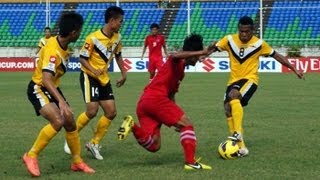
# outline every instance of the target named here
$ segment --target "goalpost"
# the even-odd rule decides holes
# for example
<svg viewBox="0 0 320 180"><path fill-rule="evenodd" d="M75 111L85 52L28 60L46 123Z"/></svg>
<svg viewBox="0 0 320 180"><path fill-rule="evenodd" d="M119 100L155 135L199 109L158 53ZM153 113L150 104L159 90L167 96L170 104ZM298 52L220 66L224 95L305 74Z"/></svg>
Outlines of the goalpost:
<svg viewBox="0 0 320 180"><path fill-rule="evenodd" d="M50 6L50 0L46 0L46 10L45 8L46 16L46 27L49 27L51 23L50 12L51 11Z"/></svg>

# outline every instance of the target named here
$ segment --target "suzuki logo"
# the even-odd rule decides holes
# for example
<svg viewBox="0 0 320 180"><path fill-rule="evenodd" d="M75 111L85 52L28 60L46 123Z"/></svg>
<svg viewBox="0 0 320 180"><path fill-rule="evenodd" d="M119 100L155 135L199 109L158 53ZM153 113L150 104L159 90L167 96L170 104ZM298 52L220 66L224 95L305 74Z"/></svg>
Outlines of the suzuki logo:
<svg viewBox="0 0 320 180"><path fill-rule="evenodd" d="M130 60L126 59L123 60L123 65L126 71L128 71L133 68L131 66L132 62Z"/></svg>
<svg viewBox="0 0 320 180"><path fill-rule="evenodd" d="M204 65L202 68L208 72L212 71L214 68L214 66L213 66L215 62L209 58L208 58L203 61L202 62Z"/></svg>

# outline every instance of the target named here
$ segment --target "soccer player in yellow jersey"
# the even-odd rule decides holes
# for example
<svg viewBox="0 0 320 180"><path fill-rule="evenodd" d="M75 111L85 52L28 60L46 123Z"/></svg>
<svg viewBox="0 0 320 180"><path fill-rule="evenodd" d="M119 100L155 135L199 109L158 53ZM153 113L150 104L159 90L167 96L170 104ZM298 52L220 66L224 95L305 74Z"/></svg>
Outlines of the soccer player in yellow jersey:
<svg viewBox="0 0 320 180"><path fill-rule="evenodd" d="M44 30L45 36L42 38L40 40L38 44L37 48L35 52L35 54L36 56L44 45L45 47L45 45L51 36L51 31L50 27L45 27Z"/></svg>
<svg viewBox="0 0 320 180"><path fill-rule="evenodd" d="M100 147L99 143L104 136L110 125L112 120L116 117L116 109L114 97L108 72L108 67L114 56L121 72L121 77L116 82L116 86L119 87L125 83L126 79L126 72L123 66L121 51L121 37L119 30L123 22L124 11L120 8L116 6L110 6L105 12L105 25L100 29L88 35L82 48L80 51L80 60L81 66L80 83L83 94L83 97L86 104L86 111L79 115L77 121L77 127L79 132L92 118L94 118L97 114L100 105L104 112L98 121L94 135L90 141L86 145L86 149L91 152L94 157L99 160L104 160L100 153ZM66 153L70 153L66 143L64 149Z"/></svg>
<svg viewBox="0 0 320 180"><path fill-rule="evenodd" d="M230 134L229 139L236 141L240 148L239 153L238 153L240 157L248 155L249 151L245 145L243 138L243 107L246 106L256 90L258 86L258 78L259 56L271 56L283 65L291 69L300 79L304 79L303 73L297 71L295 67L290 64L286 58L278 53L273 49L264 41L253 35L254 26L253 21L249 16L240 17L238 24L238 34L228 35L226 36L216 43L211 44L216 47L216 51L227 51L230 59L230 76L225 94L224 103L224 107Z"/></svg>
<svg viewBox="0 0 320 180"><path fill-rule="evenodd" d="M59 23L59 35L48 40L47 45L42 48L40 52L40 59L37 67L28 86L27 92L29 100L33 105L37 115L41 115L50 122L41 129L31 149L23 155L23 160L29 172L33 176L40 176L40 172L37 159L40 153L63 127L66 131L65 138L70 147L72 156L71 170L76 171L81 171L87 173L94 173L95 171L86 164L82 159L80 155L80 140L73 115L72 110L66 100L59 87L61 77L65 74L69 56L69 51L68 47L69 43L74 42L79 38L83 23L83 19L81 15L74 13L63 14Z"/></svg>

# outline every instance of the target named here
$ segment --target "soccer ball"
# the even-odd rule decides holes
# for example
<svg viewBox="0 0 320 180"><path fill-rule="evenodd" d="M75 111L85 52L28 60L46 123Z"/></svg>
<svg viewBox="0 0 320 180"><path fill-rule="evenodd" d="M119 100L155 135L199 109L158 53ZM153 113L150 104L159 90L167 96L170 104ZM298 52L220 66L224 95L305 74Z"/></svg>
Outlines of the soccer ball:
<svg viewBox="0 0 320 180"><path fill-rule="evenodd" d="M238 155L239 147L235 141L229 140L225 140L227 141L223 141L220 145L219 144L218 151L220 155L223 159L235 159Z"/></svg>

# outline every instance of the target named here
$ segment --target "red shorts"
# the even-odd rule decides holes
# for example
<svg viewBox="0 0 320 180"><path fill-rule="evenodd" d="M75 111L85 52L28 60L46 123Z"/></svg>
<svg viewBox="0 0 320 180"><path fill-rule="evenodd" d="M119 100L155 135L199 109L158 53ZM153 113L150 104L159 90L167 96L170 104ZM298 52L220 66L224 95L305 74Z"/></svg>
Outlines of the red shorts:
<svg viewBox="0 0 320 180"><path fill-rule="evenodd" d="M148 71L151 72L155 72L155 71L160 69L160 68L163 64L163 59L161 58L149 58Z"/></svg>
<svg viewBox="0 0 320 180"><path fill-rule="evenodd" d="M161 124L164 124L169 127L177 123L185 113L184 112L176 103L167 98L141 98L138 103L137 106L136 112L141 128L143 128L145 132L149 134L153 134L155 133L157 129L161 127Z"/></svg>

